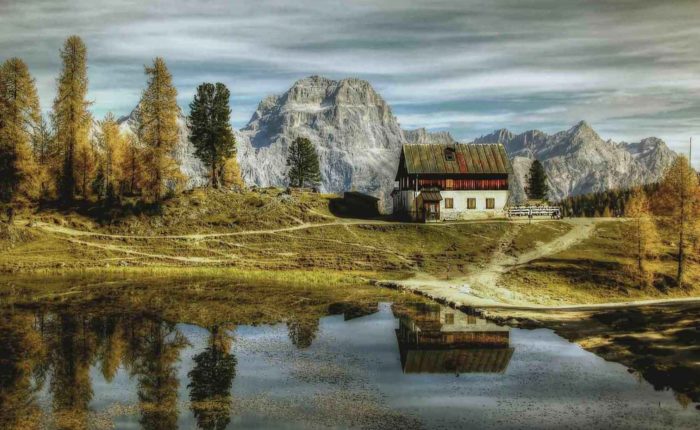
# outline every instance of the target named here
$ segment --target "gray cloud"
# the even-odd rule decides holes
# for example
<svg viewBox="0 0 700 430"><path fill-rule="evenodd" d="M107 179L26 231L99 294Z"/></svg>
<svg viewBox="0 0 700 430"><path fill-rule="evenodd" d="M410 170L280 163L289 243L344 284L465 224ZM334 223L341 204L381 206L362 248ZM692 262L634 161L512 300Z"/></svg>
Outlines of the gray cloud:
<svg viewBox="0 0 700 430"><path fill-rule="evenodd" d="M127 113L136 103L144 83L143 66L155 56L164 56L172 71L185 109L198 82L216 80L228 84L233 92L234 126L244 125L262 96L286 90L294 80L314 73L336 78L355 76L370 80L391 105L403 126L450 130L458 138L469 139L497 128L559 130L585 118L607 138L630 141L656 134L676 149L684 149L690 136L700 137L700 27L700 3L693 1L662 2L638 0L594 1L448 0L409 2L403 0L338 2L323 0L288 2L280 0L195 2L180 0L106 2L101 0L0 0L0 59L18 55L27 61L36 78L45 111L50 108L59 67L58 50L67 35L80 34L89 48L90 95L95 115Z"/></svg>

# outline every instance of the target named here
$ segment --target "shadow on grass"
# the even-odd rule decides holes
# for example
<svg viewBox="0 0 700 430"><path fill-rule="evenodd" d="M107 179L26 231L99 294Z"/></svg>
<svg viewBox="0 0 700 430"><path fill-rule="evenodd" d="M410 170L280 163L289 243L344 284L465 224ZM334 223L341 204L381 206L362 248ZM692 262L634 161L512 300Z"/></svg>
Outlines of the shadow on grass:
<svg viewBox="0 0 700 430"><path fill-rule="evenodd" d="M383 219L390 220L390 218L380 214L377 209L366 205L359 204L349 201L342 197L337 197L329 199L329 210L335 217L342 218L362 219L371 220Z"/></svg>
<svg viewBox="0 0 700 430"><path fill-rule="evenodd" d="M554 275L566 277L571 283L587 282L625 290L630 287L614 275L622 273L623 267L620 263L615 262L586 259L543 258L534 261L527 266L528 271L536 272L546 275Z"/></svg>
<svg viewBox="0 0 700 430"><path fill-rule="evenodd" d="M137 199L126 199L121 201L116 200L112 201L102 201L76 200L69 203L57 201L42 201L39 206L39 210L54 210L64 215L77 214L87 217L101 224L105 224L132 216L144 215L151 216L155 216L162 215L165 201L154 203L147 203Z"/></svg>

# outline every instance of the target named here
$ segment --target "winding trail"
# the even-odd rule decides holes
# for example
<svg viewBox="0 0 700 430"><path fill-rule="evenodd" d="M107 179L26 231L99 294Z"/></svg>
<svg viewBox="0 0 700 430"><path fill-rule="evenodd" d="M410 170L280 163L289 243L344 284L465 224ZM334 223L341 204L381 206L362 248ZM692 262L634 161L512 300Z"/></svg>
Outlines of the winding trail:
<svg viewBox="0 0 700 430"><path fill-rule="evenodd" d="M102 233L76 229L40 221L33 221L32 226L47 233L53 234L62 239L75 244L109 251L122 253L136 257L172 261L188 264L207 264L218 265L234 262L244 262L241 257L219 253L223 258L171 255L142 251L128 245L117 245L86 240L90 238L101 239L130 240L182 240L194 242L198 241L219 240L223 238L271 234L280 234L315 228L338 226L346 227L356 225L400 225L421 226L425 228L437 228L451 226L458 224L504 222L504 220L480 220L433 224L419 224L407 222L398 222L383 220L340 219L332 222L314 223L301 223L297 225L272 229L247 230L234 232L212 233L198 233L179 235L131 235ZM346 242L333 239L313 238L309 240L334 242L345 245L367 249L378 252L391 254L408 263L413 262L401 254L392 250L359 243ZM244 247L240 244L229 243L229 245Z"/></svg>
<svg viewBox="0 0 700 430"><path fill-rule="evenodd" d="M342 219L331 222L317 223L302 223L297 225L272 229L246 230L233 232L211 233L199 233L176 235L131 235L102 233L75 229L39 221L33 221L33 226L47 232L58 233L69 236L86 236L119 239L174 239L197 240L212 238L253 235L270 234L333 226L372 225L384 225L388 226L403 225L409 225L415 227L437 228L446 227L462 224L491 223L501 223L506 221L502 219L484 220L457 221L445 223L434 223L424 224L412 222L401 222L373 219ZM523 220L507 222L514 223L527 223ZM542 222L547 220L539 220L536 222ZM21 223L22 219L16 222Z"/></svg>
<svg viewBox="0 0 700 430"><path fill-rule="evenodd" d="M411 279L401 280L377 281L377 285L410 291L456 307L496 308L527 311L579 311L652 305L700 304L700 297L678 298L591 304L549 306L532 303L528 299L500 286L499 282L502 275L513 269L541 258L561 252L590 237L597 223L607 220L598 218L578 218L562 220L572 226L571 230L549 242L539 245L534 249L517 256L510 255L508 251L514 238L527 221L509 221L516 226L509 230L500 240L488 264L466 277L450 280L439 280L424 273L419 273ZM38 221L33 222L33 227L54 235L71 243L129 255L134 258L143 258L174 261L187 264L219 265L246 260L234 255L228 255L222 252L218 253L222 258L169 255L142 251L125 244L121 245L85 240L89 238L155 240L164 239L195 241L219 240L226 237L285 233L308 229L335 226L372 225L409 225L414 227L437 228L461 224L506 222L502 220L482 220L429 224L421 224L380 220L345 219L321 223L302 223L289 227L231 232L176 235L131 235L100 233L76 229ZM359 243L345 242L332 239L316 238L312 240L337 242L347 245L395 255L407 261L404 256L389 249ZM227 242L228 245L245 247L245 245Z"/></svg>
<svg viewBox="0 0 700 430"><path fill-rule="evenodd" d="M562 220L572 226L571 230L549 242L539 245L534 249L516 257L506 253L513 239L517 235L519 228L512 229L502 237L488 264L466 277L449 280L439 280L422 273L413 278L405 280L378 281L378 285L407 290L426 296L435 300L460 306L464 305L484 307L508 307L512 306L530 308L534 307L545 308L531 303L524 297L522 297L498 285L501 275L517 267L541 258L561 252L590 237L600 219L590 218L579 218ZM494 299L498 297L507 297L507 302Z"/></svg>

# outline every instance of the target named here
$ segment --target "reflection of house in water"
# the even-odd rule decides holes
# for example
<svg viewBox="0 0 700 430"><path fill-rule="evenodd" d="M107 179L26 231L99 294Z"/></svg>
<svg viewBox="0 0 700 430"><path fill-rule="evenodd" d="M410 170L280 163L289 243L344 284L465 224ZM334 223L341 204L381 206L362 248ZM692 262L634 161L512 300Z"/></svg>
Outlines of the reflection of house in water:
<svg viewBox="0 0 700 430"><path fill-rule="evenodd" d="M396 333L399 344L403 373L503 373L507 367L514 350L509 343L509 328L496 325L485 320L441 305L422 304L393 305L394 314L399 318L399 328Z"/></svg>

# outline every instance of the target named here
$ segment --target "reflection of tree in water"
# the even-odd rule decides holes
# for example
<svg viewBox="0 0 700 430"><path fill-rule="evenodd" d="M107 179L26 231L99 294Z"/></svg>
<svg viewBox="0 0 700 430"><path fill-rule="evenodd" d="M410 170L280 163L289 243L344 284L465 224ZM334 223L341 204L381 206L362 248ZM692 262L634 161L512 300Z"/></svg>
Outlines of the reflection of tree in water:
<svg viewBox="0 0 700 430"><path fill-rule="evenodd" d="M231 389L233 380L235 376L237 360L230 352L232 339L223 327L215 325L211 328L207 346L202 352L193 357L195 365L188 375L191 381L188 387L190 391L191 408L197 421L197 427L208 430L224 430L230 421L231 405Z"/></svg>
<svg viewBox="0 0 700 430"><path fill-rule="evenodd" d="M293 344L300 349L304 349L310 347L317 334L319 327L319 319L315 318L307 318L305 319L294 319L287 322L288 331L288 335Z"/></svg>
<svg viewBox="0 0 700 430"><path fill-rule="evenodd" d="M130 321L130 326L127 332L130 337L128 344L127 362L131 369L132 374L138 376L138 395L141 414L140 423L144 429L173 429L177 428L178 411L177 394L179 383L175 364L179 359L180 352L187 344L186 339L173 324L151 319L136 318Z"/></svg>
<svg viewBox="0 0 700 430"><path fill-rule="evenodd" d="M35 393L40 387L32 382L32 374L41 368L44 355L44 350L40 335L33 325L34 319L30 313L20 314L11 311L5 311L0 317L0 428L9 430L38 428L40 423L40 411L35 401Z"/></svg>
<svg viewBox="0 0 700 430"><path fill-rule="evenodd" d="M90 378L89 370L95 351L95 336L91 333L87 317L81 316L66 312L60 313L47 322L47 329L45 333L48 337L49 360L51 371L51 378L49 388L53 396L54 417L58 428L88 428L88 406L93 394Z"/></svg>
<svg viewBox="0 0 700 430"><path fill-rule="evenodd" d="M100 369L103 376L107 382L111 382L115 376L121 363L125 350L125 343L124 339L125 335L123 325L121 321L121 316L110 315L104 318L96 319L93 323L94 329L98 336L98 356L100 363Z"/></svg>

